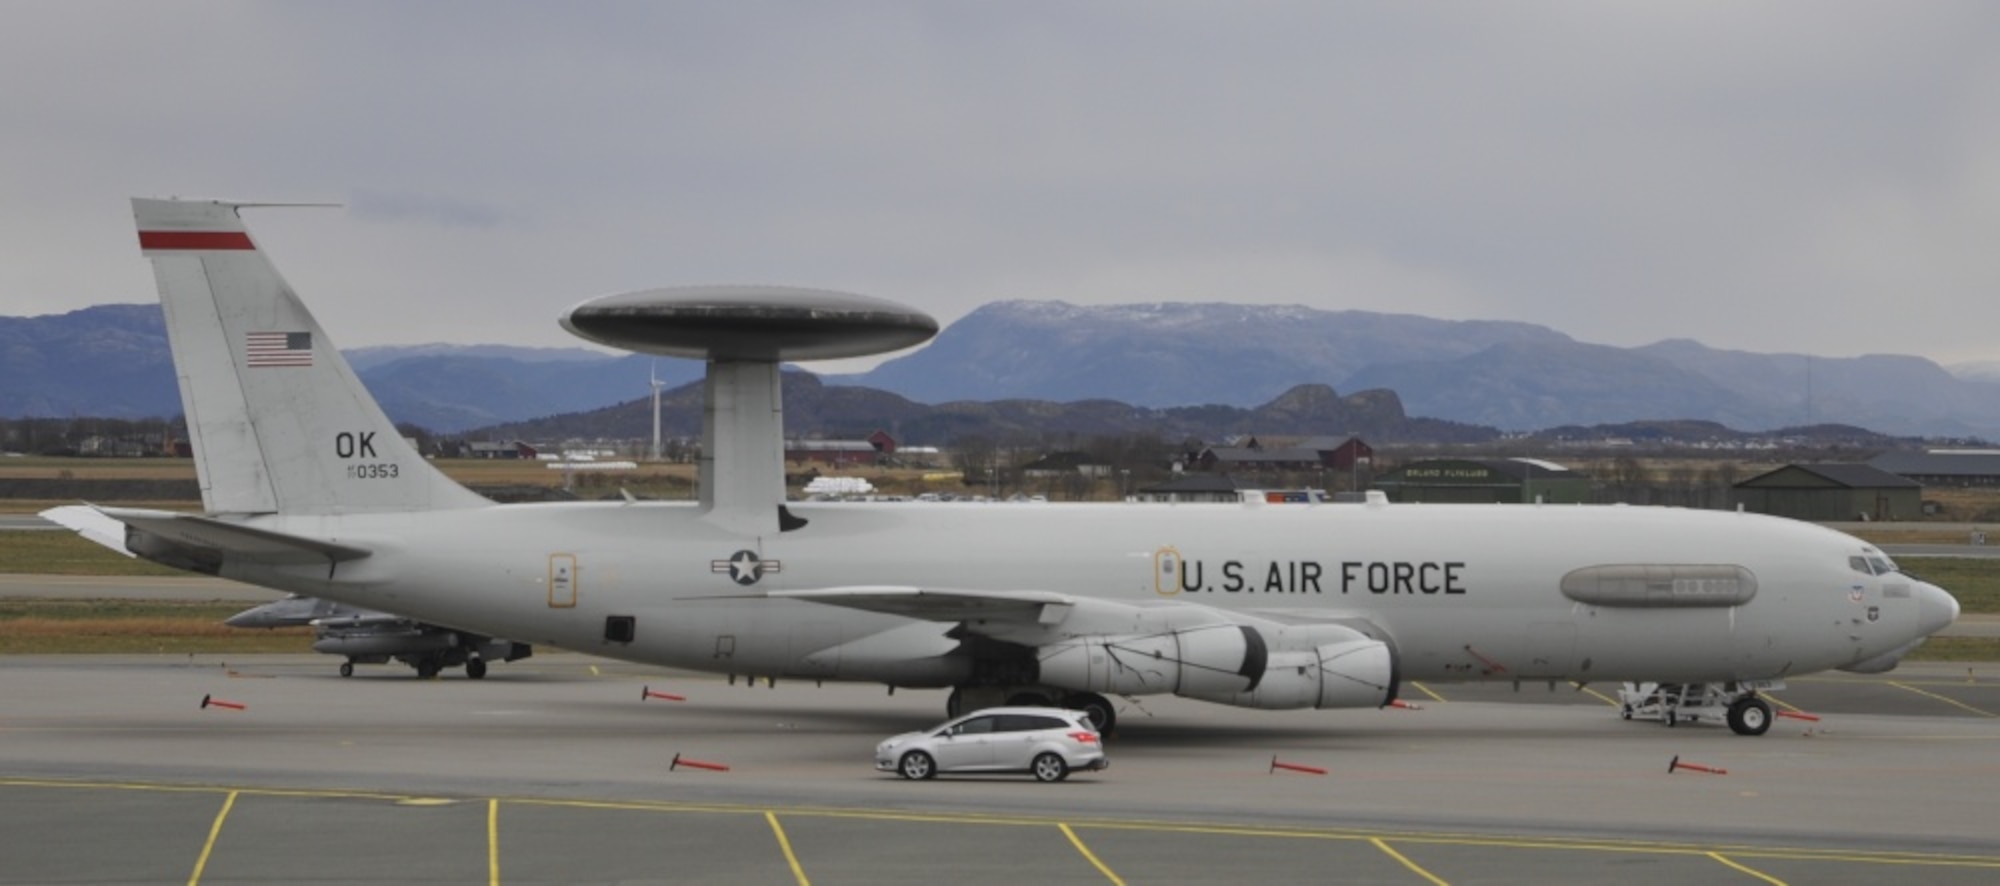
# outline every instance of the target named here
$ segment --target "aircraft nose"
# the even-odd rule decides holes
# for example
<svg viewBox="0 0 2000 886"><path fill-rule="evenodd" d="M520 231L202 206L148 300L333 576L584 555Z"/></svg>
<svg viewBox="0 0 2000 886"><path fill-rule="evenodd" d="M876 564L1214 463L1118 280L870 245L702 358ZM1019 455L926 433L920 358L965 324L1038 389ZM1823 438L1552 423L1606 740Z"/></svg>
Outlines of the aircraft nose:
<svg viewBox="0 0 2000 886"><path fill-rule="evenodd" d="M224 624L233 627L262 627L262 606L238 613L224 620Z"/></svg>
<svg viewBox="0 0 2000 886"><path fill-rule="evenodd" d="M1918 625L1922 636L1929 636L1951 624L1960 613L1959 603L1952 595L1940 587L1924 582L1918 582L1915 591L1918 607Z"/></svg>

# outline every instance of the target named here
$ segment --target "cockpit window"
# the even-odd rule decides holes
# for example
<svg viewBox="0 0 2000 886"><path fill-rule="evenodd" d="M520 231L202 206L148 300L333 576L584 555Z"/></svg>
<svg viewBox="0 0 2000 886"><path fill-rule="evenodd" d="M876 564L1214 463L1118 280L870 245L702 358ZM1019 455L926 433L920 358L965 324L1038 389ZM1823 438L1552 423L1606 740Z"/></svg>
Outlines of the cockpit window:
<svg viewBox="0 0 2000 886"><path fill-rule="evenodd" d="M1884 555L1854 556L1849 558L1850 569L1865 575L1885 575L1900 572L1899 568L1885 556Z"/></svg>

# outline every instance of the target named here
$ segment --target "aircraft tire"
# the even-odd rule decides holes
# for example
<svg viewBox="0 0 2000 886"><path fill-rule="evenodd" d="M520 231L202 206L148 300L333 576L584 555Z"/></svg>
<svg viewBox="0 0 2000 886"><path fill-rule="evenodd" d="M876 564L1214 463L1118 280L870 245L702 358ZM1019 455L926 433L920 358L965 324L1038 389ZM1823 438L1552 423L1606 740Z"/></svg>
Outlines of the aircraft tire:
<svg viewBox="0 0 2000 886"><path fill-rule="evenodd" d="M1727 712L1728 725L1736 734L1748 736L1760 736L1769 731L1774 718L1774 711L1770 704L1757 696L1746 696L1731 704Z"/></svg>
<svg viewBox="0 0 2000 886"><path fill-rule="evenodd" d="M1116 712L1111 702L1103 696L1093 693L1077 693L1065 697L1062 704L1065 708L1083 711L1100 734L1109 734L1116 725Z"/></svg>
<svg viewBox="0 0 2000 886"><path fill-rule="evenodd" d="M417 675L420 679L431 679L437 677L440 671L438 663L434 659L426 658L415 664Z"/></svg>
<svg viewBox="0 0 2000 886"><path fill-rule="evenodd" d="M963 711L963 690L955 686L948 696L945 705L947 718L957 718Z"/></svg>
<svg viewBox="0 0 2000 886"><path fill-rule="evenodd" d="M936 763L929 754L922 751L912 751L903 755L898 764L898 773L908 780L928 780L936 775Z"/></svg>
<svg viewBox="0 0 2000 886"><path fill-rule="evenodd" d="M479 658L472 658L467 660L465 667L466 676L470 679L482 679L487 673L488 667L485 661Z"/></svg>
<svg viewBox="0 0 2000 886"><path fill-rule="evenodd" d="M1051 699L1046 695L1038 692L1026 691L1012 694L1008 698L1007 705L1017 707L1047 707L1051 705Z"/></svg>
<svg viewBox="0 0 2000 886"><path fill-rule="evenodd" d="M1036 756L1032 763L1031 771L1037 780L1043 782L1058 782L1063 780L1069 775L1069 767L1060 755L1052 752L1045 752Z"/></svg>
<svg viewBox="0 0 2000 886"><path fill-rule="evenodd" d="M354 666L352 662L343 662L339 667L339 673L341 677L346 678L351 677L354 672Z"/></svg>

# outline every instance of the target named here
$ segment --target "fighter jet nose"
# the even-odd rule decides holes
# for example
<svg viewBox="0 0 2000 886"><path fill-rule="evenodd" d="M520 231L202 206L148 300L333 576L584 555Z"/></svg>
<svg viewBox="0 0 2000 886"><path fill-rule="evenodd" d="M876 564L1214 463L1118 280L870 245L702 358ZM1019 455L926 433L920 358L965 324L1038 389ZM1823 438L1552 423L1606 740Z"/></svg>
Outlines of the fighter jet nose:
<svg viewBox="0 0 2000 886"><path fill-rule="evenodd" d="M1949 593L1935 585L1919 582L1916 588L1919 627L1923 636L1928 636L1950 625L1960 613L1959 602Z"/></svg>

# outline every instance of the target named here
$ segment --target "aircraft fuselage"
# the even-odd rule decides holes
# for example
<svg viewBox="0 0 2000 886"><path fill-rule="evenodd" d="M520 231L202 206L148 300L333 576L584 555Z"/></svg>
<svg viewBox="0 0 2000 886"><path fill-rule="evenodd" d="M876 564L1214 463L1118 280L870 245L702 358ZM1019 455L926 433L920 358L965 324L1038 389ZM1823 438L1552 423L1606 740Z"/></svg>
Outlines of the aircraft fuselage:
<svg viewBox="0 0 2000 886"><path fill-rule="evenodd" d="M1942 592L1900 573L1870 574L1852 561L1881 554L1858 539L1810 524L1750 514L1614 506L1264 505L793 503L803 528L756 538L717 527L692 505L669 503L519 505L403 514L268 518L256 525L369 548L375 555L337 567L260 568L234 577L529 642L661 665L749 675L871 680L909 686L961 684L968 666L946 624L762 595L790 589L896 585L967 590L1045 591L1148 607L1193 603L1254 619L1350 623L1392 645L1404 680L1718 681L1762 679L1839 667L1889 653L1921 636ZM1564 586L1603 568L1655 577L1650 600L1580 600ZM1702 597L1718 576L1743 599Z"/></svg>

